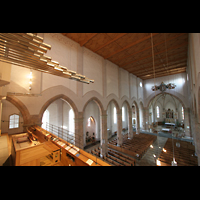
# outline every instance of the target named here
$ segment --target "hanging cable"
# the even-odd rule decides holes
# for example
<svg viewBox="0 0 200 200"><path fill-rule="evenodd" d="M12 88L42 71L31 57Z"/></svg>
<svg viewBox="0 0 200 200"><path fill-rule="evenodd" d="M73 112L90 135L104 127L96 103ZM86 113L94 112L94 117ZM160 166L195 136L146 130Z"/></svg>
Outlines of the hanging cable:
<svg viewBox="0 0 200 200"><path fill-rule="evenodd" d="M174 150L174 146L173 135L172 128L170 128L171 130L172 138L172 142L173 156L172 166L178 165L177 164L176 160L175 162ZM166 33L164 34L165 36L165 44L166 56L167 68L168 78L170 74L169 75L168 64L168 53L167 48L166 37ZM169 80L168 81L169 83Z"/></svg>
<svg viewBox="0 0 200 200"><path fill-rule="evenodd" d="M152 52L153 66L154 80L154 88L155 86L155 67L154 64L155 66L154 61L154 54L153 45L153 41L152 32L151 35L151 40ZM157 155L156 163L159 167L161 165L159 159L158 160L159 152L159 143L158 134L158 130L157 133L157 144L158 142ZM156 97L156 90L154 90L155 94L154 92L155 95L154 100ZM153 155L154 157L156 156L154 155ZM155 112L154 113L155 115Z"/></svg>

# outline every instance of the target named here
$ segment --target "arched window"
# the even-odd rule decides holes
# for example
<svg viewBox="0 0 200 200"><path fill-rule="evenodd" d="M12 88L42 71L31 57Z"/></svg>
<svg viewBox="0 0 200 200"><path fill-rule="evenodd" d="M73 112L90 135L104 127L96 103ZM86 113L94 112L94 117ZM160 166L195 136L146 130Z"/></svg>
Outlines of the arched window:
<svg viewBox="0 0 200 200"><path fill-rule="evenodd" d="M118 123L117 122L116 113L116 107L114 107L114 124Z"/></svg>
<svg viewBox="0 0 200 200"><path fill-rule="evenodd" d="M123 105L122 110L122 121L125 121L125 110Z"/></svg>
<svg viewBox="0 0 200 200"><path fill-rule="evenodd" d="M48 128L47 123L49 123L49 111L47 110L46 109L43 115L42 121L43 125L42 123L42 128L46 129L47 126Z"/></svg>
<svg viewBox="0 0 200 200"><path fill-rule="evenodd" d="M19 115L15 114L11 115L9 117L9 129L18 128L19 128Z"/></svg>
<svg viewBox="0 0 200 200"><path fill-rule="evenodd" d="M156 107L157 114L157 118L161 117L160 116L159 110L159 106Z"/></svg>
<svg viewBox="0 0 200 200"><path fill-rule="evenodd" d="M70 132L74 132L74 111L71 109L70 108L69 115L69 130Z"/></svg>
<svg viewBox="0 0 200 200"><path fill-rule="evenodd" d="M182 120L184 120L184 108L182 106Z"/></svg>

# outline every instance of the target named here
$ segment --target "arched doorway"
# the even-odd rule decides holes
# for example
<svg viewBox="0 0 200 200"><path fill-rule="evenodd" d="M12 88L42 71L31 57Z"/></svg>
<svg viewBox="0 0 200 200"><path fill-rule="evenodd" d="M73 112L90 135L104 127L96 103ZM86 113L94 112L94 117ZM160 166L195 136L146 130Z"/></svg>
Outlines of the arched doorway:
<svg viewBox="0 0 200 200"><path fill-rule="evenodd" d="M86 124L86 129L85 127L86 135L86 145L88 145L92 143L96 142L97 135L96 137L97 129L96 122L93 116L91 116L87 119Z"/></svg>
<svg viewBox="0 0 200 200"><path fill-rule="evenodd" d="M83 111L83 134L84 148L87 148L88 145L86 144L88 143L87 140L89 133L87 133L88 127L88 119L94 119L95 125L95 131L96 132L91 132L92 136L94 134L94 142L95 144L100 142L100 137L101 139L100 132L100 121L101 107L99 102L100 101L95 98L93 98L89 100L88 101L85 105ZM90 118L91 117L93 118Z"/></svg>
<svg viewBox="0 0 200 200"><path fill-rule="evenodd" d="M187 110L187 109L181 100L177 97L169 93L160 93L152 98L147 105L149 110L149 115L151 115L152 115L152 119L151 116L149 118L149 129L150 131L155 130L153 131L158 132L159 131L168 133L168 129L162 129L166 126L177 127L178 131L182 130L182 135L190 136L189 127L189 116ZM171 132L175 133L175 130Z"/></svg>
<svg viewBox="0 0 200 200"><path fill-rule="evenodd" d="M78 146L80 145L80 140L79 135L75 135L75 118L78 112L76 107L72 100L67 97L68 96L62 95L58 95L48 100L43 106L41 110L39 115L39 119L42 124L42 127L47 130L69 142Z"/></svg>
<svg viewBox="0 0 200 200"><path fill-rule="evenodd" d="M117 102L113 99L108 103L107 110L107 135L108 139L117 135L118 126L117 117L117 113L119 113L119 107Z"/></svg>
<svg viewBox="0 0 200 200"><path fill-rule="evenodd" d="M61 98L59 98L51 103L46 109L43 115L42 120L42 127L45 128L47 127L48 130L49 126L48 124L54 125L56 127L63 128L69 131L74 133L74 112L70 104L65 100Z"/></svg>

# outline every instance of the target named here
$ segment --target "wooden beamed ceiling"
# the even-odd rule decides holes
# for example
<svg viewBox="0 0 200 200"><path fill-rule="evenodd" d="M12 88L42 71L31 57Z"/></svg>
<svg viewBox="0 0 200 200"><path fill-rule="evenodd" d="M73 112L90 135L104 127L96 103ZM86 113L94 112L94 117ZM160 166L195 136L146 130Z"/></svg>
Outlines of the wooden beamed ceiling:
<svg viewBox="0 0 200 200"><path fill-rule="evenodd" d="M73 40L86 48L87 48L124 69L140 78L144 80L154 78L152 52L151 37L151 33L61 33L65 36ZM185 72L187 64L188 33L153 33L154 64L155 68L155 77L159 77L169 75Z"/></svg>

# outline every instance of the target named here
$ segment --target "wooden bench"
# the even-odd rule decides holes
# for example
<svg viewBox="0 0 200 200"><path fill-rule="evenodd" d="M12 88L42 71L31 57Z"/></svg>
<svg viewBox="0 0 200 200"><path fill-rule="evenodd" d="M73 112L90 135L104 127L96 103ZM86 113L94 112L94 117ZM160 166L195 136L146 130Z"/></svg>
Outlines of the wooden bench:
<svg viewBox="0 0 200 200"><path fill-rule="evenodd" d="M171 166L171 163L173 159L173 147L174 145L174 156L178 166L196 166L198 165L198 161L196 156L194 155L195 153L195 147L189 142L173 139L173 146L172 145L172 139L169 138L165 144L164 149L166 149L166 153L162 151L159 157L159 159L161 162L161 166ZM176 144L177 142L180 143L180 147L177 147Z"/></svg>

